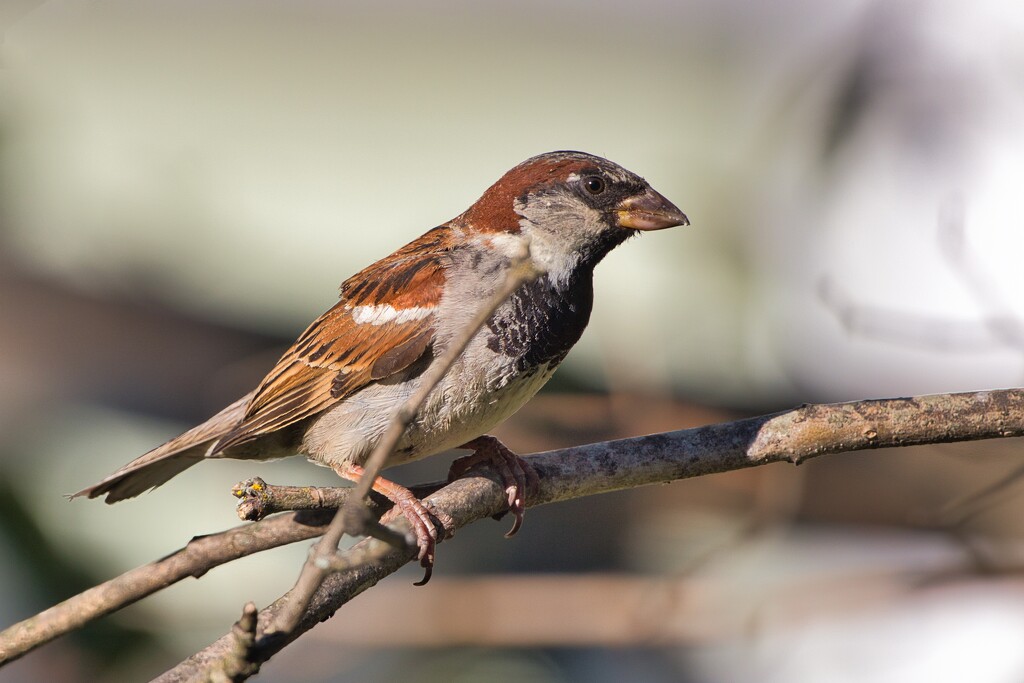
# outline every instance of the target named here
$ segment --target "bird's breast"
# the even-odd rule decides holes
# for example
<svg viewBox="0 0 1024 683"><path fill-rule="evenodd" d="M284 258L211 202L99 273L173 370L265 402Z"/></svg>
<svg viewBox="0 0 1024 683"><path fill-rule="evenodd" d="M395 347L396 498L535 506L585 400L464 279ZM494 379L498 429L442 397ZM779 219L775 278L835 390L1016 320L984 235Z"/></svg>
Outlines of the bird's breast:
<svg viewBox="0 0 1024 683"><path fill-rule="evenodd" d="M527 372L546 365L557 366L580 338L588 323L592 307L592 282L589 276L561 289L554 287L545 276L525 285L515 292L487 323L487 347L495 353L513 359L520 372Z"/></svg>
<svg viewBox="0 0 1024 683"><path fill-rule="evenodd" d="M512 415L544 386L584 330L590 316L592 291L588 282L570 292L558 292L542 279L518 289L477 334L429 396L413 423L409 426L388 466L416 460L460 445L480 436ZM396 409L417 389L422 375L401 380L374 383L347 398L318 418L304 436L304 451L314 460L331 466L345 461L362 464L387 427ZM447 299L449 316L455 308L473 312L473 306L486 299L486 293L474 296L464 295ZM439 330L442 345L434 349L435 357L463 322L449 321L448 329Z"/></svg>
<svg viewBox="0 0 1024 683"><path fill-rule="evenodd" d="M410 460L460 445L488 431L512 415L540 390L584 331L591 311L592 293L589 279L571 292L559 292L542 278L519 289L496 312L474 338L431 396L405 438L406 459Z"/></svg>

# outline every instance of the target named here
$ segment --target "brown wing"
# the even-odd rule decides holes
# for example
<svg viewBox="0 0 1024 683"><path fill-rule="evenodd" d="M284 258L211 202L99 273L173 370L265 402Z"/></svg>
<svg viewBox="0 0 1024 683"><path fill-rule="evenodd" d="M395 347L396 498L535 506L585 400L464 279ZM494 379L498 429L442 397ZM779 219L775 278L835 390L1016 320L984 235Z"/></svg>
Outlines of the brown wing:
<svg viewBox="0 0 1024 683"><path fill-rule="evenodd" d="M370 266L343 283L339 302L307 328L261 383L246 408L242 422L217 443L218 452L288 426L322 411L373 382L400 372L421 357L433 341L433 312L441 296L445 279L445 252L451 250L450 229L441 225L388 257Z"/></svg>

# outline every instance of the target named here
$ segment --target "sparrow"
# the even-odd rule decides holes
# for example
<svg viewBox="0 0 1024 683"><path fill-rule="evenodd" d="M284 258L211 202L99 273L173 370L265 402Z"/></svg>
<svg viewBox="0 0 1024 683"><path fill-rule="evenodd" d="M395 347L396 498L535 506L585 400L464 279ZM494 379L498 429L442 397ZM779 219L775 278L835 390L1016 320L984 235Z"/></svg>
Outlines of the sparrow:
<svg viewBox="0 0 1024 683"><path fill-rule="evenodd" d="M396 411L417 388L422 374L476 314L478 307L496 293L527 239L531 261L543 275L517 289L480 328L431 394L386 462L386 468L459 447L475 452L452 466L452 478L479 461L493 462L505 481L516 533L522 521L527 486L537 475L527 463L486 432L513 414L548 381L587 326L592 307L594 267L614 248L639 232L690 224L686 216L641 177L601 157L575 151L555 151L530 158L504 174L468 210L352 276L341 285L339 302L310 324L255 389L200 424L134 460L96 484L74 494L113 503L153 489L202 460L217 458L268 460L298 454L334 470L341 478L358 483L365 463ZM438 533L424 504L404 487L378 476L371 488L391 500L413 526L421 564L430 575Z"/></svg>

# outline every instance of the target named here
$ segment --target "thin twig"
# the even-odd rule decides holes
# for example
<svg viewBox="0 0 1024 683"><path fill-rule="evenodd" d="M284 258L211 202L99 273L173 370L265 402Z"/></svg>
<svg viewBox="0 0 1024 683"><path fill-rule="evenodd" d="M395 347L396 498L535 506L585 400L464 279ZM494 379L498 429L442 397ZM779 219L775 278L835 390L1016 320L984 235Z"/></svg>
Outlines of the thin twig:
<svg viewBox="0 0 1024 683"><path fill-rule="evenodd" d="M306 486L302 487L292 486L270 486L259 476L238 483L232 489L232 495L239 499L236 509L239 518L244 521L258 521L283 510L312 510L328 508L337 509L352 491L348 488L334 487L329 488Z"/></svg>
<svg viewBox="0 0 1024 683"><path fill-rule="evenodd" d="M347 504L339 510L327 531L311 552L291 593L290 600L271 630L290 633L326 575L332 571L332 560L347 526L364 517L362 506L387 458L391 455L405 431L415 418L430 394L490 317L521 286L538 278L543 273L530 258L529 243L524 239L520 253L515 256L501 286L456 337L452 339L442 355L433 362L422 375L419 386L412 396L396 410L385 433L377 444L364 465L364 473ZM350 534L357 531L350 528Z"/></svg>
<svg viewBox="0 0 1024 683"><path fill-rule="evenodd" d="M350 486L336 487L292 486L269 484L259 477L254 477L238 483L232 489L232 495L240 499L235 510L242 521L259 521L277 513L293 511L308 510L338 509L353 491ZM409 486L410 491L419 499L433 494L448 482L434 482ZM392 505L385 497L373 494L374 501L384 509L388 508Z"/></svg>

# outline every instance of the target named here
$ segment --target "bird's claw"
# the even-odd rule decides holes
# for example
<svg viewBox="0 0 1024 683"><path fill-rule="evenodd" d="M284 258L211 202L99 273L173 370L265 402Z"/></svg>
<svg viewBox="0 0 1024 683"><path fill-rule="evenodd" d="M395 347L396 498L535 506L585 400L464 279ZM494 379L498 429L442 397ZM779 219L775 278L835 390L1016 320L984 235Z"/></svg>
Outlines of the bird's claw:
<svg viewBox="0 0 1024 683"><path fill-rule="evenodd" d="M449 481L456 479L478 464L490 464L496 469L504 484L508 502L509 510L514 516L513 526L505 535L510 537L516 534L522 525L526 506L525 497L528 491L539 489L539 477L535 469L525 460L509 449L493 436L482 436L463 445L462 448L473 449L474 453L454 461L449 472Z"/></svg>
<svg viewBox="0 0 1024 683"><path fill-rule="evenodd" d="M383 524L391 521L399 515L403 516L410 522L418 549L417 559L424 570L424 577L413 585L423 586L430 580L435 559L435 550L437 542L450 535L450 530L454 528L454 523L450 516L425 504L410 493L408 496L403 496L396 500L395 508L382 519ZM434 517L440 522L442 531L440 539Z"/></svg>

